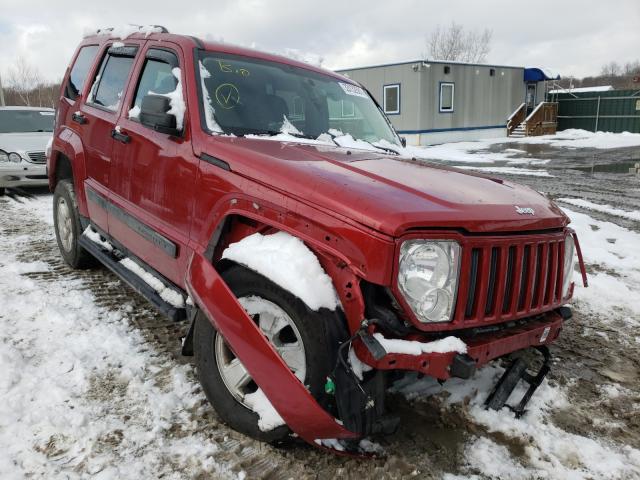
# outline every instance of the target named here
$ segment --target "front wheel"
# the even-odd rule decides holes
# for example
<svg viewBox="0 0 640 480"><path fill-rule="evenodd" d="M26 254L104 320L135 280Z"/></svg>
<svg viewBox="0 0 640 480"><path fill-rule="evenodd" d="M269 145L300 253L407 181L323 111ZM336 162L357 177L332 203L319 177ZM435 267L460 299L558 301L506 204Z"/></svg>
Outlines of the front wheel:
<svg viewBox="0 0 640 480"><path fill-rule="evenodd" d="M79 243L79 239L82 231L73 184L68 180L62 180L56 184L53 199L53 207L54 225L58 247L65 262L72 267L78 269L85 269L93 266L98 262Z"/></svg>
<svg viewBox="0 0 640 480"><path fill-rule="evenodd" d="M327 342L328 338L325 327L325 318L317 312L312 311L299 299L256 272L241 266L234 266L223 273L223 277L243 307L293 372L318 400L324 393L324 382L332 367L332 357ZM255 404L258 386L243 365L203 313L199 311L196 320L194 334L194 351L199 378L207 397L223 421L236 430L257 439L268 442L277 442L285 439L290 432L286 425L275 426L263 415L262 419L256 411Z"/></svg>

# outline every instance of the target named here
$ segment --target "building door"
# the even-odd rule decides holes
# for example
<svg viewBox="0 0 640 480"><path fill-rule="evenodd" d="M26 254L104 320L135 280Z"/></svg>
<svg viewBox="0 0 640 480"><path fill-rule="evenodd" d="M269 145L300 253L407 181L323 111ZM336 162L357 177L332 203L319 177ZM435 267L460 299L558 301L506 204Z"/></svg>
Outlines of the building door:
<svg viewBox="0 0 640 480"><path fill-rule="evenodd" d="M537 84L534 82L528 82L526 86L526 96L525 101L527 109L527 116L535 108L536 102L536 96Z"/></svg>

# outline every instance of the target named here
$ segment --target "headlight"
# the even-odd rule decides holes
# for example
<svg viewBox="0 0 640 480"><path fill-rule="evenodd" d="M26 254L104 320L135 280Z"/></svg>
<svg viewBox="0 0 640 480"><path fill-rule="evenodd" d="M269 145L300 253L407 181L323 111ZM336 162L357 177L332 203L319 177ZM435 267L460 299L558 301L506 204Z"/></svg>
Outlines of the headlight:
<svg viewBox="0 0 640 480"><path fill-rule="evenodd" d="M572 283L575 266L575 257L574 253L575 249L573 237L570 235L565 238L563 273L564 271L563 279L562 298L564 299L568 294L571 283Z"/></svg>
<svg viewBox="0 0 640 480"><path fill-rule="evenodd" d="M9 161L9 157L6 151L0 150L0 162L7 162Z"/></svg>
<svg viewBox="0 0 640 480"><path fill-rule="evenodd" d="M14 152L13 152L8 155L9 161L10 161L14 163L20 163L22 160L22 158L18 153Z"/></svg>
<svg viewBox="0 0 640 480"><path fill-rule="evenodd" d="M409 240L402 244L400 252L398 282L400 290L407 302L421 322L443 322L450 321L452 316L456 298L460 259L460 245L454 241L443 241Z"/></svg>

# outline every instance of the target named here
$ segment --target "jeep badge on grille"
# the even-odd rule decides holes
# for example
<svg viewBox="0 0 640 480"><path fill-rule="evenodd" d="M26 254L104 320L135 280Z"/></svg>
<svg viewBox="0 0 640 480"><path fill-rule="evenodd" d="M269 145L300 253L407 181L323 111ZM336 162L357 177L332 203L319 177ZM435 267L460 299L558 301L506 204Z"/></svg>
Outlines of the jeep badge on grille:
<svg viewBox="0 0 640 480"><path fill-rule="evenodd" d="M533 208L529 207L522 207L515 205L515 209L518 214L525 215L535 215L535 212Z"/></svg>

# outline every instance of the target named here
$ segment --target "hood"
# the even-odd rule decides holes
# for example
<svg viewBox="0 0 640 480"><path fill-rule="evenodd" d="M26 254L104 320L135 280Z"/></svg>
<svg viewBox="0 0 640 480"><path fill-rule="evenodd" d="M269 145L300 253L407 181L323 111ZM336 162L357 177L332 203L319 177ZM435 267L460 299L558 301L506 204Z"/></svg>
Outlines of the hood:
<svg viewBox="0 0 640 480"><path fill-rule="evenodd" d="M287 194L340 214L388 235L398 236L410 229L453 228L479 233L543 230L564 227L569 219L559 208L545 197L529 187L437 164L430 164L396 156L324 145L287 143L265 139L221 138L214 139L216 156L230 164L231 170Z"/></svg>
<svg viewBox="0 0 640 480"><path fill-rule="evenodd" d="M11 152L45 151L45 149L49 140L53 134L52 132L27 132L23 133L0 133L0 149L10 153Z"/></svg>

